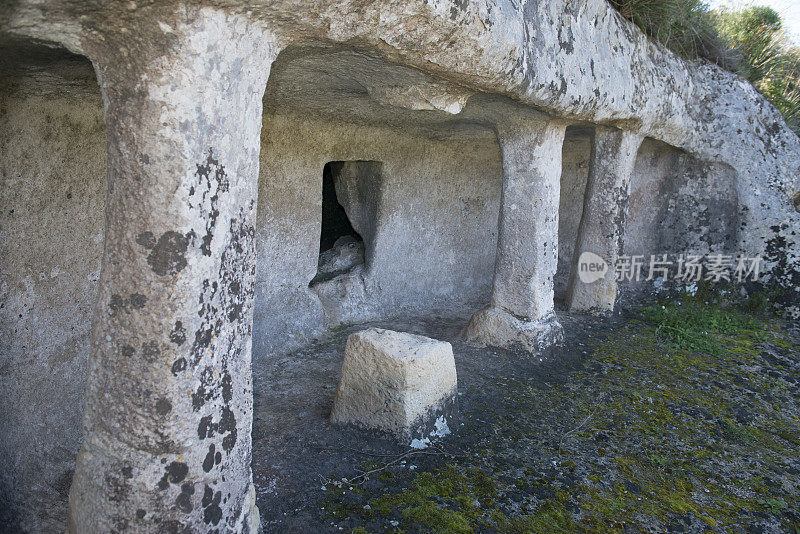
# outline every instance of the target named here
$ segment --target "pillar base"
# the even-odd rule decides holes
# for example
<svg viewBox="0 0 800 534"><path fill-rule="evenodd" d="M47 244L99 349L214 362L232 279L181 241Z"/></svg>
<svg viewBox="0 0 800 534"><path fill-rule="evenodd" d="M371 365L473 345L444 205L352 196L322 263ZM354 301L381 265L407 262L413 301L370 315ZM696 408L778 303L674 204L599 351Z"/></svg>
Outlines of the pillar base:
<svg viewBox="0 0 800 534"><path fill-rule="evenodd" d="M563 328L553 313L542 319L534 321L523 320L497 307L489 306L477 312L472 316L464 332L466 339L485 345L507 348L521 348L528 352L538 354L551 347L563 343Z"/></svg>
<svg viewBox="0 0 800 534"><path fill-rule="evenodd" d="M256 493L254 484L251 483L246 496L242 511L242 523L239 530L242 534L258 534L260 527L260 513L256 503Z"/></svg>

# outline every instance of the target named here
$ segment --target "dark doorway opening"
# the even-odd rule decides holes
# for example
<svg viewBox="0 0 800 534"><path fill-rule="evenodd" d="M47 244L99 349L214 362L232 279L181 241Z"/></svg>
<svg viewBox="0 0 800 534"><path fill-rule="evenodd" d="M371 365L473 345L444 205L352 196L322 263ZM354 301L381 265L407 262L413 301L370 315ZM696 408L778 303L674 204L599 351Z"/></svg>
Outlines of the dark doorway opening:
<svg viewBox="0 0 800 534"><path fill-rule="evenodd" d="M345 162L330 162L324 165L322 187L322 211L318 271L310 286L333 278L349 271L355 267L364 263L364 242L362 237L354 228L345 209L337 197L336 190L337 178L341 179Z"/></svg>
<svg viewBox="0 0 800 534"><path fill-rule="evenodd" d="M349 237L358 242L363 242L362 238L353 227L344 208L338 200L336 193L335 176L341 173L344 162L329 162L324 167L323 171L322 204L322 219L320 245L320 254L333 248L337 241L344 237Z"/></svg>

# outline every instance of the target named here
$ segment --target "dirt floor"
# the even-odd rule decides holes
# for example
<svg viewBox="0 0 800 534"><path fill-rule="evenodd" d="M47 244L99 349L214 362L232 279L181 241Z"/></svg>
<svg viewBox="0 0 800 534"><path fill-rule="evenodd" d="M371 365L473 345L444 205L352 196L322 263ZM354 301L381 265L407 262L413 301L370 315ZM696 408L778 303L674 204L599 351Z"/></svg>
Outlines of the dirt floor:
<svg viewBox="0 0 800 534"><path fill-rule="evenodd" d="M264 532L455 532L800 532L800 331L797 325L762 315L758 317L709 305L674 301L603 321L562 315L567 344L541 361L519 353L468 346L459 336L467 316L388 321L368 325L422 334L453 343L458 374L460 418L452 433L421 452L354 428L331 427L328 421L346 337L366 324L344 329L305 349L255 365L253 465Z"/></svg>

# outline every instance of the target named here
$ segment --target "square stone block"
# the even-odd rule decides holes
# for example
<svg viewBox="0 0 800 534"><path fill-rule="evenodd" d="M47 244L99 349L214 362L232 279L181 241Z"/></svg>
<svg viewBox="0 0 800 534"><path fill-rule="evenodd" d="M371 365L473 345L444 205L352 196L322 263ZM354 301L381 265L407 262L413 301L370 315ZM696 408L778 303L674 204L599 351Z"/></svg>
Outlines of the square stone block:
<svg viewBox="0 0 800 534"><path fill-rule="evenodd" d="M334 423L350 424L389 433L401 439L427 438L431 430L438 432L453 412L457 383L454 359L451 344L422 336L376 328L372 328L350 335L347 341L340 380L330 420Z"/></svg>

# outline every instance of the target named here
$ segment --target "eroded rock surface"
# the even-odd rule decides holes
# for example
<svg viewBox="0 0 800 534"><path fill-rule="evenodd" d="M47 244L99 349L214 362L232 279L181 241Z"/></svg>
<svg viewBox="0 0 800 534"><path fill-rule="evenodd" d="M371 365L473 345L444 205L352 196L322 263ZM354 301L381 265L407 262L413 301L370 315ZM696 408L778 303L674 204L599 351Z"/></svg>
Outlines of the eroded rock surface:
<svg viewBox="0 0 800 534"><path fill-rule="evenodd" d="M319 281L331 279L340 274L344 274L356 266L364 263L364 244L349 236L345 236L338 239L334 244L333 248L320 254L318 273L314 280Z"/></svg>
<svg viewBox="0 0 800 534"><path fill-rule="evenodd" d="M21 0L0 4L0 44L5 52L1 58L0 143L3 148L0 295L2 382L12 392L2 399L2 417L11 427L1 443L12 450L4 462L2 497L27 530L61 530L76 448L81 392L86 378L84 449L73 485L73 529L138 530L191 527L245 529L255 524L250 485L250 350L262 360L343 323L458 308L485 309L483 339L496 346L512 342L532 350L559 340L561 328L552 303L556 265L571 265L573 246L558 246L578 230L582 200L559 203L558 173L576 200L586 188L589 156L569 156L569 176L557 165L565 126L580 128L579 149L592 145L595 128L644 139L631 176L631 218L620 241L628 253L683 252L685 248L764 257L763 273L781 286L788 306L797 299L800 276L799 237L800 143L773 108L745 80L703 62L687 62L651 42L603 1L403 0L320 2L87 2L80 0ZM341 200L364 242L363 261L332 280L309 287L318 269L320 176L326 163L342 162ZM532 111L559 126L536 166L522 156L531 137L510 128ZM619 249L618 227L603 245ZM532 196L542 201L538 211L524 210ZM57 509L39 513L40 504L57 501ZM211 418L198 436L199 418ZM569 212L561 236L558 223Z"/></svg>
<svg viewBox="0 0 800 534"><path fill-rule="evenodd" d="M457 385L455 362L450 343L418 335L382 329L372 328L351 335L347 340L339 385L330 418L332 423L350 424L387 433L403 440L426 438L430 431L441 431L435 424L442 417L439 427L443 425L454 403Z"/></svg>

